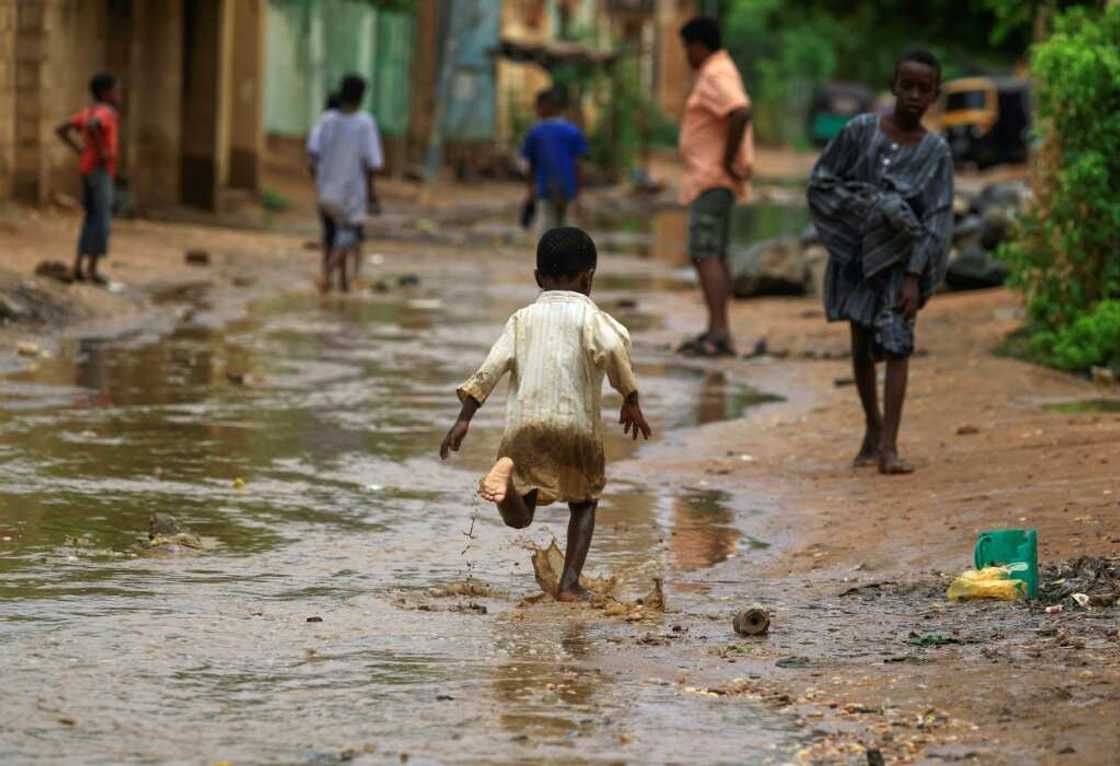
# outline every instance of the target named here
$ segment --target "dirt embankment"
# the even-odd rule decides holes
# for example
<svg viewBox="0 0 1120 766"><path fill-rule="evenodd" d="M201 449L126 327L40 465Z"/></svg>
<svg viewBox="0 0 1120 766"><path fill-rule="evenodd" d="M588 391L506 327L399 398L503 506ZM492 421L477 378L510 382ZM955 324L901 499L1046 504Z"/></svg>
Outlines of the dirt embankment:
<svg viewBox="0 0 1120 766"><path fill-rule="evenodd" d="M689 437L682 453L658 456L633 470L693 482L702 475L710 486L772 498L768 538L784 542L778 555L737 560L739 584L715 588L736 602L760 597L776 609L771 639L742 645L716 665L700 662L720 693L728 692L727 677L754 674L747 687L803 717L817 736L803 754L806 760L865 762L865 749L879 749L889 763L927 759L1014 763L1115 763L1120 730L1120 606L1080 608L1067 596L1060 610L990 601L951 605L943 595L950 579L969 565L977 531L1001 527L1034 527L1039 533L1039 558L1060 595L1063 581L1082 585L1061 563L1083 556L1116 556L1120 550L1120 411L1120 391L995 355L993 350L1019 320L1018 299L1004 290L938 296L922 314L901 439L902 451L918 468L911 477L883 477L872 468L850 467L862 436L862 415L850 377L845 326L827 325L814 301L766 300L735 304L734 321L742 345L760 336L788 358L727 362L728 373L769 390L784 388L789 400L744 420L708 426ZM666 311L673 321L660 340L669 342L701 322L698 305ZM1104 399L1104 412L1067 403ZM1094 587L1120 589L1106 572Z"/></svg>

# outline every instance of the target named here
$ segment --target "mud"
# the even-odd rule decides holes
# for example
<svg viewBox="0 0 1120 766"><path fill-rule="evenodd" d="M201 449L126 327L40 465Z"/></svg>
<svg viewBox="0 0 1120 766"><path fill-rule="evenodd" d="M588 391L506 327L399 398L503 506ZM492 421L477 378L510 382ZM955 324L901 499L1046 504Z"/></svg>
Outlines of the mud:
<svg viewBox="0 0 1120 766"><path fill-rule="evenodd" d="M618 602L636 606L660 578L665 608L608 615L592 606L523 601L540 592L521 537L473 499L473 487L499 447L502 407L497 399L479 412L466 453L444 466L432 456L457 407L452 390L487 350L507 314L532 298L531 265L517 249L454 250L374 243L368 277L391 284L404 273L421 276L419 287L323 301L309 293L315 264L298 239L141 224L121 227L128 245L117 277L138 275L147 257L174 256L175 268L117 294L88 297L130 317L34 337L50 358L5 357L0 392L0 652L8 659L0 711L0 761L379 763L407 756L421 762L866 762L1110 763L1120 743L1120 618L1106 600L1115 582L1118 417L1114 412L1049 412L1047 403L1116 398L1084 381L991 356L1017 308L1006 292L936 298L923 315L919 333L930 354L916 359L902 440L919 473L903 481L849 468L861 432L853 390L831 385L845 373L843 328L825 326L811 301L772 300L735 304L734 320L742 348L759 337L792 355L698 364L679 360L666 350L700 325L702 309L675 263L604 256L596 299L639 317L634 343L644 403L658 438L638 447L613 432L606 445L609 478L587 571L616 578ZM975 532L1000 525L1038 528L1046 603L947 602L944 588L969 562ZM150 558L131 550L152 512L172 513L206 543L201 555ZM732 629L734 614L757 601L773 618L766 637L741 638ZM541 513L528 538L540 545L562 534L567 511ZM212 266L185 271L181 253L194 246L216 254ZM248 271L260 278L246 289L233 283ZM619 402L605 400L608 424Z"/></svg>

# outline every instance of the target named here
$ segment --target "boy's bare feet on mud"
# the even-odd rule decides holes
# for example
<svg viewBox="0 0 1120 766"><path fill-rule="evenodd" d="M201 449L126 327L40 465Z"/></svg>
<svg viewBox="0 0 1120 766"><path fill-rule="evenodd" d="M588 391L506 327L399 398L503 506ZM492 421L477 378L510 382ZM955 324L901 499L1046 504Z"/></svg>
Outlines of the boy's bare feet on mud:
<svg viewBox="0 0 1120 766"><path fill-rule="evenodd" d="M558 591L555 597L557 601L564 602L576 602L589 601L592 596L592 592L578 585L574 588L569 588Z"/></svg>
<svg viewBox="0 0 1120 766"><path fill-rule="evenodd" d="M880 461L880 450L879 446L880 438L880 432L869 430L865 433L865 438L859 452L853 461L853 466L858 468L878 464Z"/></svg>
<svg viewBox="0 0 1120 766"><path fill-rule="evenodd" d="M879 458L879 473L886 475L903 475L913 473L915 469L911 464L900 458L896 452L883 450Z"/></svg>
<svg viewBox="0 0 1120 766"><path fill-rule="evenodd" d="M499 459L488 473L479 483L479 495L488 502L497 503L504 501L507 495L511 478L514 468L514 462L507 456Z"/></svg>

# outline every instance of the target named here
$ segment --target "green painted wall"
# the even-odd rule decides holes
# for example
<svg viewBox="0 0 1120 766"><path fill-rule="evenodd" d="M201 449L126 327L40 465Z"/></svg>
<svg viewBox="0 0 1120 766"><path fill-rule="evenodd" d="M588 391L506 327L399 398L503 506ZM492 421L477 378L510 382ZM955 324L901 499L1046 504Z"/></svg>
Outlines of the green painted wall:
<svg viewBox="0 0 1120 766"><path fill-rule="evenodd" d="M297 136L307 132L321 113L327 96L344 74L355 72L364 76L369 84L364 107L375 115L383 134L402 137L408 128L410 80L415 18L410 12L382 10L368 0L269 0L267 24L267 63L265 83L265 126L268 133Z"/></svg>

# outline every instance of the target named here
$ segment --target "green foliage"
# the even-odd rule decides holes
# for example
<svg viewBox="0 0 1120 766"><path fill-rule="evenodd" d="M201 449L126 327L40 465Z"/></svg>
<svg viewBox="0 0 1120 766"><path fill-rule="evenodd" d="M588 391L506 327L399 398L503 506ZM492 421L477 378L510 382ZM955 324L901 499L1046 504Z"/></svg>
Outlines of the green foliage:
<svg viewBox="0 0 1120 766"><path fill-rule="evenodd" d="M260 199L260 204L265 210L271 213L282 213L290 208L290 202L283 195L276 191L271 189L264 189L261 194Z"/></svg>
<svg viewBox="0 0 1120 766"><path fill-rule="evenodd" d="M1120 217L1120 91L1120 7L1114 6L1096 15L1077 8L1056 19L1054 35L1034 48L1032 62L1036 103L1043 127L1043 144L1037 158L1034 178L1035 206L1022 220L1015 240L1000 251L1011 267L1013 283L1025 292L1032 331L1032 349L1066 370L1120 361Z"/></svg>
<svg viewBox="0 0 1120 766"><path fill-rule="evenodd" d="M1030 26L1010 25L1000 44L993 46L989 39L1000 20L987 4L999 0L933 0L921 3L898 0L852 2L848 0L730 0L724 4L724 41L741 69L754 104L756 132L761 141L804 144L808 103L815 87L833 79L864 83L875 90L886 90L898 54L915 45L925 45L943 58L946 79L985 69L1006 70L1026 48Z"/></svg>
<svg viewBox="0 0 1120 766"><path fill-rule="evenodd" d="M1120 300L1104 300L1097 304L1091 311L1076 318L1071 324L1052 330L1045 329L1037 330L1029 336L1029 347L1033 357L1045 363L1068 371L1084 371L1093 366L1109 366L1120 370Z"/></svg>

